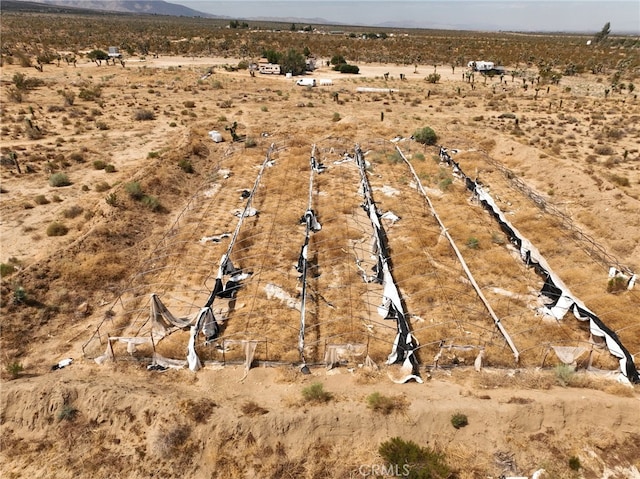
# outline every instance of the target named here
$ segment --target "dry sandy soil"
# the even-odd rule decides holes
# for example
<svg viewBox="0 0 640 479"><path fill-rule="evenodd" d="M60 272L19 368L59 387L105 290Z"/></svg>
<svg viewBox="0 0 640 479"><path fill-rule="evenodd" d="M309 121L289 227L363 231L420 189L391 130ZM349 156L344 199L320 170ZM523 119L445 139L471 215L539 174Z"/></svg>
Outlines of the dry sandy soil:
<svg viewBox="0 0 640 479"><path fill-rule="evenodd" d="M460 150L455 156L467 174L483 182L517 228L538 247L560 278L617 333L631 354L640 354L639 289L607 294L608 268L612 263L636 272L640 267L640 164L638 151L640 104L632 94L604 95L604 77L589 75L564 78L559 86L522 87L522 80L476 78L473 88L458 72L442 66L438 85L425 82L433 66L360 65L360 75L343 76L323 67L313 77L334 79L330 87L300 88L290 79L226 70L238 60L210 58L148 58L145 62L129 59L125 67L79 63L77 67L46 65L43 73L9 64L2 67L1 261L16 268L2 278L2 363L2 477L310 477L364 477L383 465L378 444L395 436L443 451L457 478L528 476L544 468L543 478L640 478L640 395L636 387L617 383L614 375L586 374L585 366L614 371L618 364L573 317L551 322L536 312L542 280L520 262L489 215L471 200L461 181L434 159L439 150L407 140L419 128L430 126L437 132L439 144ZM149 345L131 354L117 345L116 360L99 366L92 360L106 349L105 336L132 336L145 330L149 294L156 292L175 314L192 315L205 301L226 243L201 243L201 237L233 232L239 219L230 213L245 206L239 192L252 186L271 143L275 165L266 170L253 202L260 216L245 220L233 261L253 272L231 309L216 311L229 319L223 334L228 339L259 339L256 366L245 376L240 353L230 348L223 368L219 350L198 345L207 366L195 374L186 369L149 372ZM402 220L387 226L395 273L420 345L422 383L392 384L384 364L394 333L375 313L380 291L359 281L354 256L366 263L369 228L360 208L359 175L352 163L337 163L359 143L365 152L379 209L396 213ZM264 295L265 284L276 284L295 298L299 291L294 268L305 232L297 221L307 208L311 146L329 169L316 179L313 201L324 229L311 238L320 274L313 279L314 303L310 310L307 343L312 375L303 375L293 366L266 367L266 362L297 363L298 311ZM396 144L411 160L436 209L489 300L522 351L519 367L472 289L390 139L406 138ZM379 371L362 367L362 356L328 372L322 365L325 343L364 342ZM585 346L578 373L559 378L553 345ZM9 94L15 72L44 80L17 104ZM183 360L187 333L179 332L154 346L164 356ZM305 402L301 390L317 381L334 397L326 403ZM368 408L367 397L376 391L394 400L395 407L388 415ZM72 184L56 188L47 182L54 172L65 172ZM248 143L234 143L225 127L235 122ZM54 220L69 228L64 236L49 236L45 231ZM137 181L148 199L136 202L126 189ZM486 352L484 370L469 368L480 348ZM356 93L360 86L399 89L394 93ZM466 414L469 424L457 430L450 421L454 413ZM73 365L53 372L51 365L68 356ZM214 144L206 133L219 130L226 141ZM140 110L154 113L154 120L135 120ZM98 88L100 97L86 99L80 92ZM64 105L65 91L76 94L72 105ZM8 156L15 151L21 173ZM439 352L441 368L432 367Z"/></svg>

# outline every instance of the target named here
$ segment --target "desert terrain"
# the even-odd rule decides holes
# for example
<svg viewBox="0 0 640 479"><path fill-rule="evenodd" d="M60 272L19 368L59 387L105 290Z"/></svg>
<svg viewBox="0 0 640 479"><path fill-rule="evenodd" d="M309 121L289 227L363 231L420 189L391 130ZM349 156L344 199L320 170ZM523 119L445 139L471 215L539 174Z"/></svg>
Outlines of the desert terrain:
<svg viewBox="0 0 640 479"><path fill-rule="evenodd" d="M619 371L619 359L570 312L560 321L541 314L543 279L526 265L491 215L474 199L457 172L439 160L439 146L447 147L466 175L484 186L512 224L537 248L558 277L616 334L631 356L640 354L639 288L617 288L608 274L612 265L628 278L640 268L640 104L632 88L610 92L610 72L582 73L541 84L532 65L517 76L467 77L463 66L358 62L359 74L340 74L318 59L319 68L307 77L332 80L330 85L298 87L293 77L250 74L234 56L128 56L124 64L104 65L80 57L76 64L45 64L41 71L5 61L2 66L0 99L2 108L0 223L2 294L1 472L3 477L208 477L393 477L378 447L394 436L440 452L449 466L448 477L479 478L538 475L542 478L640 478L640 393ZM356 146L362 148L377 209L399 219L383 219L393 271L416 341L420 382L394 383L397 365L386 365L397 330L377 313L383 286L361 279L372 272L371 225L364 210L360 173L353 160ZM198 337L195 347L203 366L197 373L185 367L189 329L177 330L159 341L151 340L150 295L155 294L174 315L191 319L207 301L234 231L237 235L230 259L249 274L232 300L215 299L212 308L223 329L211 344ZM313 269L308 276L304 355L311 374L301 373L299 343L302 283L295 268L306 233L300 219L311 205L323 229L310 235L308 249ZM517 363L420 190L418 180L493 311L520 352ZM327 352L350 344L355 347L331 368L326 367ZM439 137L434 145L420 144L411 136L427 126ZM554 348L572 348L576 360L563 365ZM176 361L175 368L148 370L155 358ZM319 383L329 397L310 397L304 392ZM310 176L312 153L327 169ZM256 215L241 218L250 192ZM40 80L18 91L16 77ZM245 368L247 342L255 345L250 368ZM454 428L454 415L465 415L469 424ZM67 357L74 363L56 371L51 367ZM219 131L225 141L213 142L210 131ZM635 69L624 81L638 81Z"/></svg>

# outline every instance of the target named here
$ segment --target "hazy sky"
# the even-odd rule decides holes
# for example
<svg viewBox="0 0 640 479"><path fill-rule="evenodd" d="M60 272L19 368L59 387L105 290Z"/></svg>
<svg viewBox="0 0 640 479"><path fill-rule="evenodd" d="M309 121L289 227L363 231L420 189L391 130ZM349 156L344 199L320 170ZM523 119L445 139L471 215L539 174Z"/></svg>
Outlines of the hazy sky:
<svg viewBox="0 0 640 479"><path fill-rule="evenodd" d="M348 0L245 0L223 1L188 0L166 0L207 13L241 19L256 17L275 17L320 18L328 21L371 26L396 24L401 21L408 26L428 28L445 28L532 31L570 31L593 32L600 31L606 22L611 22L611 33L640 33L640 0L551 0L547 1L531 0L510 1L506 0L403 0L399 1L381 0L356 1Z"/></svg>

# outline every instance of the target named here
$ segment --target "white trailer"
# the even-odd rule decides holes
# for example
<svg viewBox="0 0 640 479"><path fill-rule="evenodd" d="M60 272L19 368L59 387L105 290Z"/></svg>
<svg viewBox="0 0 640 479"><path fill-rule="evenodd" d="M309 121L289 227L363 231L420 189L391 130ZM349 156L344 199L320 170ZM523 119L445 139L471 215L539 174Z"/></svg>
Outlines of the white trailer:
<svg viewBox="0 0 640 479"><path fill-rule="evenodd" d="M468 67L475 71L483 72L484 71L490 71L495 69L495 65L494 62L482 61L471 61L468 63Z"/></svg>

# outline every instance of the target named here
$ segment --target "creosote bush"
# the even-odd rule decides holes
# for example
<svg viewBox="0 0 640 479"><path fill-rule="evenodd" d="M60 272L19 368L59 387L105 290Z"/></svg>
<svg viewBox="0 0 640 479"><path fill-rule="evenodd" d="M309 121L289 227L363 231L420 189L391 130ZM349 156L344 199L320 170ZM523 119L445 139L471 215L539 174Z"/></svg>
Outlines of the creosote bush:
<svg viewBox="0 0 640 479"><path fill-rule="evenodd" d="M154 120L155 118L155 114L153 111L145 109L138 109L134 114L134 120L139 121L145 121Z"/></svg>
<svg viewBox="0 0 640 479"><path fill-rule="evenodd" d="M429 127L423 127L423 128L416 130L413 135L416 141L425 145L435 145L438 139L437 135L433 129Z"/></svg>
<svg viewBox="0 0 640 479"><path fill-rule="evenodd" d="M451 418L451 424L457 429L464 427L468 425L468 419L466 415L461 413L455 413Z"/></svg>
<svg viewBox="0 0 640 479"><path fill-rule="evenodd" d="M47 228L46 232L47 236L53 237L58 236L63 236L67 234L69 230L68 229L64 224L57 222L52 222Z"/></svg>
<svg viewBox="0 0 640 479"><path fill-rule="evenodd" d="M325 403L332 399L332 394L324 390L324 387L322 383L316 382L307 387L302 390L302 396L306 402L321 403Z"/></svg>
<svg viewBox="0 0 640 479"><path fill-rule="evenodd" d="M398 476L416 479L444 479L450 477L451 471L445 460L444 455L437 452L427 446L422 447L412 441L406 441L398 437L394 437L380 444L378 452L383 459L391 466Z"/></svg>
<svg viewBox="0 0 640 479"><path fill-rule="evenodd" d="M396 411L400 411L406 409L406 404L404 398L392 397L385 396L377 392L375 392L367 397L367 407L375 412L381 413L384 415L388 415Z"/></svg>
<svg viewBox="0 0 640 479"><path fill-rule="evenodd" d="M62 173L58 172L60 173L55 173L50 176L49 180L49 184L54 187L62 187L71 185L71 182L66 174Z"/></svg>

